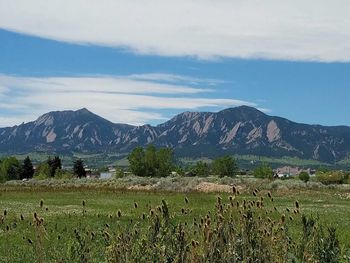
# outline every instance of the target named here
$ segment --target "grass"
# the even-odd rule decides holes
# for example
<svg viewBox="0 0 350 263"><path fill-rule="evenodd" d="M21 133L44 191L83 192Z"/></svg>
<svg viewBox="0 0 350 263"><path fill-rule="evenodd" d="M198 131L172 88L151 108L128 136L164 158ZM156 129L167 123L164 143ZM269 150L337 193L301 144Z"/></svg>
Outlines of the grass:
<svg viewBox="0 0 350 263"><path fill-rule="evenodd" d="M0 220L0 256L0 262L58 262L62 259L72 262L98 262L105 261L107 248L112 245L106 238L107 233L113 233L122 232L126 229L135 228L135 224L139 225L140 229L146 229L150 226L142 220L143 214L149 216L151 209L157 210L163 199L167 201L174 224L182 224L189 225L196 218L201 218L208 214L215 214L215 207L219 194L225 204L229 202L229 193L215 193L150 191L146 192L117 189L113 187L89 187L87 183L78 188L49 187L45 185L28 187L4 185L0 187L0 211L6 211L6 216L2 215L3 221ZM301 211L308 215L319 215L320 224L336 227L343 252L350 248L350 205L348 192L330 188L322 189L294 189L278 188L272 192L275 199L274 203L267 201L265 205L270 217L274 220L278 220L283 213L296 219L288 224L292 235L297 238L301 236L300 225L300 217L292 213L297 199L300 203ZM248 202L254 200L251 188L246 187L244 192L237 198L241 203L244 199ZM34 213L45 221L37 225ZM268 190L261 188L260 195L266 197ZM89 259L81 260L80 255L94 255ZM85 238L94 234L94 238ZM186 205L185 198L190 201ZM81 251L88 248L89 252Z"/></svg>

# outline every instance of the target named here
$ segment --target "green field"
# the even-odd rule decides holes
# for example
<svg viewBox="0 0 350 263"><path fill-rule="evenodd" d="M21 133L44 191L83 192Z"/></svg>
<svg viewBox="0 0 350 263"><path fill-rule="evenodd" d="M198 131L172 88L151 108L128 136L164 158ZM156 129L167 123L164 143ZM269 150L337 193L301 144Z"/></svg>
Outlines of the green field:
<svg viewBox="0 0 350 263"><path fill-rule="evenodd" d="M82 187L75 189L58 189L43 187L36 188L10 187L0 186L0 210L4 212L0 221L0 262L106 262L106 252L110 244L106 237L106 232L114 238L114 234L136 228L145 229L150 226L148 220L151 210L157 211L163 200L167 201L173 223L190 226L195 218L201 218L208 214L214 215L217 196L221 196L224 206L229 203L229 193L203 193L193 192L189 193L129 191ZM296 199L300 204L301 213L308 215L319 215L320 223L325 226L332 226L336 227L343 254L350 248L350 202L348 193L339 193L334 190L303 190L278 191L272 192L275 202L265 201L265 208L271 218L278 220L283 213L287 218L291 216L294 220L288 223L290 235L298 239L302 231L300 224L301 216L293 213ZM256 198L247 192L235 198L240 202L254 200L262 196L266 198L267 190L261 190ZM43 219L42 225L36 226L35 212L38 219ZM82 251L90 257L85 261L80 258ZM86 238L92 234L95 238ZM190 201L185 203L185 196ZM287 208L292 212L287 212Z"/></svg>

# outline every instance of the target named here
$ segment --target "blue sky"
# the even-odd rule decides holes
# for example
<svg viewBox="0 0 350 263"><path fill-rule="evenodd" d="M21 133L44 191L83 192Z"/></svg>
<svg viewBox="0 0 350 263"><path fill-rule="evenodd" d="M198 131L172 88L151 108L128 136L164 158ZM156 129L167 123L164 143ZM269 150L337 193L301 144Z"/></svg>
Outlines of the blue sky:
<svg viewBox="0 0 350 263"><path fill-rule="evenodd" d="M253 2L230 5L230 1L218 1L216 5L209 1L159 1L131 3L127 1L106 1L103 7L93 0L84 11L79 7L85 3L79 0L72 1L70 11L58 1L52 1L49 6L45 1L37 0L28 5L22 1L0 1L0 127L17 124L33 120L43 113L54 110L78 109L84 107L114 122L123 122L133 124L158 124L183 111L218 111L227 107L249 105L260 109L268 114L284 117L302 123L330 125L350 125L350 20L347 16L350 6L346 1L335 1L327 5L303 5L304 9L296 17L292 10L299 10L303 1L286 1L287 7L278 5L277 1L267 0L265 6L257 10ZM154 12L151 5L156 5L164 12ZM188 12L191 18L178 16ZM216 20L205 19L212 15ZM124 12L126 8L135 12Z"/></svg>

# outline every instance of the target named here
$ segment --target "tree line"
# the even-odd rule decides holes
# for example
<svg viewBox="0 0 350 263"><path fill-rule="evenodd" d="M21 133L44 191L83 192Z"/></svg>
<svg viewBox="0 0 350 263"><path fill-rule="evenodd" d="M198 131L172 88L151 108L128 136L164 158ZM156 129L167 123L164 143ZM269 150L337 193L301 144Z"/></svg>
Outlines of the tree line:
<svg viewBox="0 0 350 263"><path fill-rule="evenodd" d="M74 175L80 178L86 176L86 172L84 166L84 162L80 159L73 161L73 170L71 171L62 169L62 161L59 156L49 157L45 162L39 163L35 170L31 160L28 155L23 161L19 161L16 157L10 156L12 157L8 157L0 159L0 183L11 180L17 180L30 179L34 177L39 179L54 178L70 178L74 176Z"/></svg>
<svg viewBox="0 0 350 263"><path fill-rule="evenodd" d="M201 176L203 177L211 175L209 174L217 175L221 177L226 176L235 176L239 170L236 162L233 157L228 155L217 158L211 164L203 161L199 161L195 164L188 167L176 164L172 148L161 148L157 149L154 145L150 145L145 148L141 147L137 147L128 155L129 167L130 171L137 176L156 177L162 177L170 175L173 171L181 175L196 176Z"/></svg>

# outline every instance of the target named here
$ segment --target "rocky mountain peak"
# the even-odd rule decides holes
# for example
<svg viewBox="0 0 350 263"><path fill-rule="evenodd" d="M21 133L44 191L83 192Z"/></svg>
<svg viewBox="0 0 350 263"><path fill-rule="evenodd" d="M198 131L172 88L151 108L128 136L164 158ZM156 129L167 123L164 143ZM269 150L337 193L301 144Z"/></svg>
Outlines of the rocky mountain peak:
<svg viewBox="0 0 350 263"><path fill-rule="evenodd" d="M270 116L254 108L247 106L234 107L217 112L185 112L178 115L166 122L155 127L150 125L134 126L123 124L115 124L91 112L85 108L74 111L56 111L47 113L41 116L35 121L8 128L0 128L0 153L24 153L36 151L73 152L82 152L86 153L107 152L122 154L130 152L134 147L153 144L159 147L173 147L177 155L187 157L205 156L210 157L225 154L242 154L259 155L279 157L288 156L332 162L346 158L350 155L350 127L339 126L335 127L328 127L317 125L300 124L278 117Z"/></svg>

